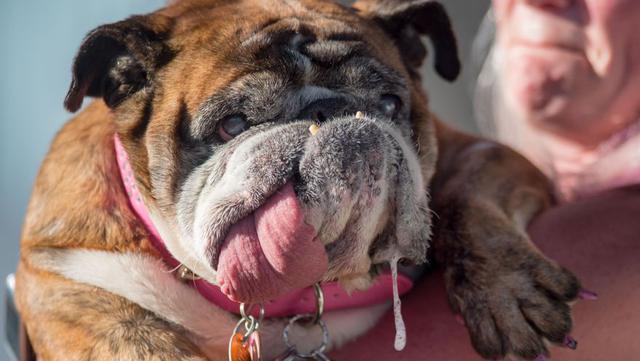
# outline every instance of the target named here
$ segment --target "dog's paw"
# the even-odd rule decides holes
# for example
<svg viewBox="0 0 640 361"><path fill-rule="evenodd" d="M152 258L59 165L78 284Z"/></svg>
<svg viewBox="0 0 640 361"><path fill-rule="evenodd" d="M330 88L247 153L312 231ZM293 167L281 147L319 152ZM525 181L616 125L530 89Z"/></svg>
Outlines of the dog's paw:
<svg viewBox="0 0 640 361"><path fill-rule="evenodd" d="M534 359L541 360L548 354L547 343L575 348L577 344L569 335L572 326L571 309L569 304L579 296L580 284L577 278L569 271L543 256L532 248L524 247L515 247L502 254L506 257L478 257L471 254L466 255L446 269L448 297L453 309L461 314L468 329L473 346L481 356L487 359L500 359L507 357L530 360Z"/></svg>

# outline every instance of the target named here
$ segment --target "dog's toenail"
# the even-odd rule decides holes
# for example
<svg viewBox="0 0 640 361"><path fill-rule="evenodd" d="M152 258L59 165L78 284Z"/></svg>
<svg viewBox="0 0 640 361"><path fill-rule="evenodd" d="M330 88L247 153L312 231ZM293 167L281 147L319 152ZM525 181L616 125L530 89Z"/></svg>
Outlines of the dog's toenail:
<svg viewBox="0 0 640 361"><path fill-rule="evenodd" d="M583 300L596 300L599 298L598 297L597 293L585 289L581 289L579 292L578 297Z"/></svg>
<svg viewBox="0 0 640 361"><path fill-rule="evenodd" d="M577 341L570 336L566 335L564 341L564 345L569 348L573 350L576 350L577 348Z"/></svg>

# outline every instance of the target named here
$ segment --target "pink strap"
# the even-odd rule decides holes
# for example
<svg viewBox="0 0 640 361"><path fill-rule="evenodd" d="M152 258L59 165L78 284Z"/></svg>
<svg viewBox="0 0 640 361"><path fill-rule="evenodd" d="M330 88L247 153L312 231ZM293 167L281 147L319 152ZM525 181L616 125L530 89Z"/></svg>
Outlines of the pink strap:
<svg viewBox="0 0 640 361"><path fill-rule="evenodd" d="M165 262L172 268L176 268L181 264L170 253L165 246L159 233L153 223L136 184L135 177L126 152L117 134L114 137L115 153L122 180L132 208L149 233L149 237L152 244L161 254ZM368 289L364 291L355 291L349 294L336 282L328 282L321 285L325 299L325 310L329 311L370 306L382 303L392 299L392 278L390 274L386 273L378 276L374 284ZM265 303L265 317L282 317L316 312L315 297L313 287L307 287L290 293ZM221 291L219 287L204 280L200 279L191 283L203 297L226 311L240 315L239 304L227 298ZM401 272L398 277L398 288L400 295L407 293L413 286L412 280Z"/></svg>
<svg viewBox="0 0 640 361"><path fill-rule="evenodd" d="M143 224L149 233L150 239L154 246L162 255L165 261L170 261L170 266L174 267L181 264L173 258L166 248L159 233L155 227L152 221L136 184L134 173L130 164L128 155L125 150L117 134L114 137L114 143L117 161L120 172L121 178L131 206L138 218Z"/></svg>

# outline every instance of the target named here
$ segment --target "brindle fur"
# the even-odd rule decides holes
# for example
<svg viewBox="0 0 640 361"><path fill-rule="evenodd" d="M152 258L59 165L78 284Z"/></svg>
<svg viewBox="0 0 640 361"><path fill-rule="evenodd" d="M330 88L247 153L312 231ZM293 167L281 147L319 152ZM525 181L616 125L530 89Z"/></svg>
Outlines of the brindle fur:
<svg viewBox="0 0 640 361"><path fill-rule="evenodd" d="M468 328L473 346L486 359L497 359L509 353L528 360L548 352L541 336L554 343L561 344L573 326L568 303L575 299L579 290L579 283L574 275L540 253L528 238L525 228L531 218L553 203L549 181L536 169L530 166L524 158L508 148L489 142L480 142L470 137L450 131L439 125L439 144L443 150L432 187L433 197L432 207L439 216L434 240L435 260L445 268L445 280L449 301L454 311L462 315ZM448 148L444 143L457 144Z"/></svg>
<svg viewBox="0 0 640 361"><path fill-rule="evenodd" d="M21 256L17 274L17 299L19 308L35 350L40 360L206 360L196 346L184 336L184 331L177 325L168 323L161 318L124 299L100 289L67 280L53 273L43 271L38 264L34 264L32 255L42 249L83 247L121 252L132 251L151 254L155 253L148 242L147 235L131 211L117 172L112 142L113 126L108 110L102 102L95 102L63 128L53 143L37 179L25 222L21 245Z"/></svg>
<svg viewBox="0 0 640 361"><path fill-rule="evenodd" d="M318 36L346 42L365 39L366 49L396 71L407 83L411 105L410 118L425 180L431 180L432 207L437 214L434 258L445 270L447 289L452 307L464 316L474 346L485 359L511 354L528 359L547 352L542 338L559 343L572 327L568 302L575 299L579 284L573 275L539 253L523 229L531 217L553 203L548 182L530 163L507 148L450 130L431 115L417 70L426 54L418 35L429 34L435 44L437 69L444 77L453 78L459 65L448 34L440 27L427 26L445 14L439 4L429 1L358 1L352 10L326 1L272 1L268 12L253 1L179 0L155 13L99 28L89 35L78 56L74 70L74 80L65 105L77 111L85 95L102 96L69 122L57 136L37 178L25 223L17 279L17 302L35 349L42 360L205 360L196 339L180 326L104 290L72 282L44 269L36 255L40 250L78 248L156 255L143 229L130 210L115 165L112 136L117 131L129 154L143 196L154 200L163 211L175 213L176 194L190 168L202 163L195 136L207 137L188 127L211 96L251 69L254 59L269 59L269 39L260 39L259 30L286 16L299 16L313 24ZM328 59L320 48L315 60L322 66L332 66L359 49L355 47L337 48ZM254 53L236 55L234 48L254 32ZM95 40L116 43L109 53L96 54L90 43ZM209 359L226 359L225 348L206 352ZM183 147L193 147L188 156L178 151Z"/></svg>

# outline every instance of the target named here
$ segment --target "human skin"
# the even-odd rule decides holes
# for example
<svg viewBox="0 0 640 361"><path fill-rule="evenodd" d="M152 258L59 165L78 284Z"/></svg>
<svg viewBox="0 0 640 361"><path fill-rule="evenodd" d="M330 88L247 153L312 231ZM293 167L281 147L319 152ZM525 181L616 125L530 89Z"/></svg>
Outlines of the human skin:
<svg viewBox="0 0 640 361"><path fill-rule="evenodd" d="M635 360L640 353L640 345L637 341L637 334L640 329L640 288L634 286L640 283L640 243L638 237L640 226L636 216L640 213L640 186L633 186L605 192L551 209L534 220L528 230L535 244L548 256L574 271L586 287L598 293L597 301L579 301L574 307L574 327L572 335L578 342L577 350L557 347L550 349L551 360L574 361L600 361L605 360L628 361ZM393 316L390 312L366 335L331 355L337 360L380 360L481 361L480 357L474 352L464 327L457 321L446 302L445 291L441 273L427 275L403 300L403 312L407 328L407 348L401 352L393 350L394 325Z"/></svg>
<svg viewBox="0 0 640 361"><path fill-rule="evenodd" d="M507 103L538 132L541 137L555 137L557 142L575 143L586 152L638 120L640 105L640 46L637 36L640 19L640 2L636 0L493 0L498 31L497 48L501 55L500 76Z"/></svg>

